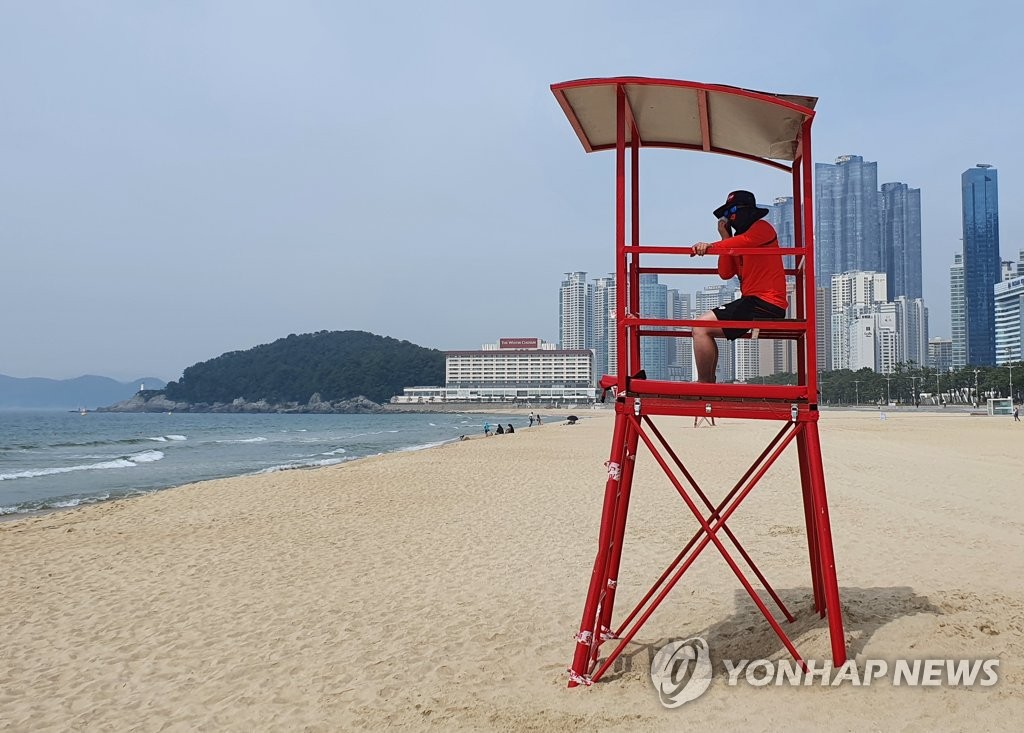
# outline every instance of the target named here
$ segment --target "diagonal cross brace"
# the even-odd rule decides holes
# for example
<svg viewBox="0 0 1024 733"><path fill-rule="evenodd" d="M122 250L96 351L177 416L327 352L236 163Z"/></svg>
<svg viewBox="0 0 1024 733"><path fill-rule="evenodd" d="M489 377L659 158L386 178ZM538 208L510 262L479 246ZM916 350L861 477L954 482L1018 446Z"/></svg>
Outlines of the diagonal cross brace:
<svg viewBox="0 0 1024 733"><path fill-rule="evenodd" d="M612 664L708 544L713 543L760 611L794 659L803 665L803 660L779 624L774 618L733 559L717 534L768 469L789 444L803 429L803 423L788 423L784 429L790 430L748 481L745 487L736 494L717 518L711 517L712 524L705 518L671 470L655 444L643 429L638 418L628 415L624 416L643 441L701 526L699 533L703 537L690 555L676 571L648 608L640 617L615 648L590 677L591 682L597 681Z"/></svg>

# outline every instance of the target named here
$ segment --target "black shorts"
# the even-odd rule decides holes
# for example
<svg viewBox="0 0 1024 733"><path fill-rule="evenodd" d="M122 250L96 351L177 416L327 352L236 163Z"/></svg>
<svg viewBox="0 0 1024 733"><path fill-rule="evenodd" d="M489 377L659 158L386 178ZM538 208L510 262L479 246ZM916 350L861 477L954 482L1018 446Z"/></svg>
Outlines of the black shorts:
<svg viewBox="0 0 1024 733"><path fill-rule="evenodd" d="M767 302L755 296L743 296L738 299L717 307L712 310L718 320L747 321L776 320L785 318L786 313L785 309ZM743 336L748 333L751 329L729 328L723 328L723 333L727 339L734 340Z"/></svg>

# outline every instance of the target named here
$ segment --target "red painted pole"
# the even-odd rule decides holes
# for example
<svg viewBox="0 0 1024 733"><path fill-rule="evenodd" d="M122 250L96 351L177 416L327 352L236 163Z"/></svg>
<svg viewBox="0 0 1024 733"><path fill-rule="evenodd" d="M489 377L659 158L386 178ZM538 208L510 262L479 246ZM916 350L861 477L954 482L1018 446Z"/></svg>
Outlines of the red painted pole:
<svg viewBox="0 0 1024 733"><path fill-rule="evenodd" d="M846 649L831 533L817 425L817 421L806 422L807 444L812 481L811 486L814 498L815 516L823 589L829 625L834 666L839 666L846 662Z"/></svg>
<svg viewBox="0 0 1024 733"><path fill-rule="evenodd" d="M600 636L599 643L607 638L613 638L611 626L619 572L632 483L634 473L638 443L638 436L631 422L627 422L624 452L622 460L622 475L620 483L617 507L609 552L609 556L606 587L595 634Z"/></svg>
<svg viewBox="0 0 1024 733"><path fill-rule="evenodd" d="M809 455L807 447L807 432L803 431L797 439L797 445L803 503L808 546L814 608L823 616L825 607L824 599L822 594L821 571L818 547L816 517L812 488L812 482Z"/></svg>
<svg viewBox="0 0 1024 733"><path fill-rule="evenodd" d="M608 463L608 473L597 550L589 589L580 626L570 674L569 686L574 687L585 679L593 653L599 642L594 632L602 594L606 586L608 551L615 522L624 441L628 420L623 402L616 401L616 417L611 451Z"/></svg>

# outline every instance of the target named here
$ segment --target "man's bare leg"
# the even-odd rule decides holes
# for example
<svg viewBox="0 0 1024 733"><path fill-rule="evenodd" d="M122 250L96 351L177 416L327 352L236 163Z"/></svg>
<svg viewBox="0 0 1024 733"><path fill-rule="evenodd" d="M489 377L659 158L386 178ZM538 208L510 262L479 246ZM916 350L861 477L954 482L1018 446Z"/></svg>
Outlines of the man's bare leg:
<svg viewBox="0 0 1024 733"><path fill-rule="evenodd" d="M715 338L724 338L724 334L721 328L698 328L693 328L693 344L695 360L698 374L698 382L709 383L716 383L716 370L718 358L718 349ZM709 311L700 316L699 320L718 321L713 312Z"/></svg>

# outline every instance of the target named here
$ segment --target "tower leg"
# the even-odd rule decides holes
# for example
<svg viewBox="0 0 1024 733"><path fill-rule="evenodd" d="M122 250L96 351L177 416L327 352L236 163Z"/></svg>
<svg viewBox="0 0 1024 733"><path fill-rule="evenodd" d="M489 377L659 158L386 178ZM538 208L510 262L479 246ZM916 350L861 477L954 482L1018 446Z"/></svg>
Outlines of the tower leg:
<svg viewBox="0 0 1024 733"><path fill-rule="evenodd" d="M801 424L801 431L797 438L797 445L807 541L808 546L813 595L814 608L823 618L825 611L825 604L822 593L821 570L818 547L816 516L812 488L811 466L808 459L807 434Z"/></svg>
<svg viewBox="0 0 1024 733"><path fill-rule="evenodd" d="M844 664L846 660L846 647L828 511L817 421L813 420L805 423L805 431L807 438L807 457L810 470L811 483L822 588L830 631L833 660L835 667Z"/></svg>
<svg viewBox="0 0 1024 733"><path fill-rule="evenodd" d="M591 683L588 674L591 661L596 655L600 640L600 629L597 625L604 592L607 588L609 561L619 502L623 459L626 448L626 437L629 425L625 401L616 401L616 416L609 460L607 464L608 470L597 550L590 584L579 631L576 637L577 641L570 673L569 687ZM621 535L615 544L621 546Z"/></svg>
<svg viewBox="0 0 1024 733"><path fill-rule="evenodd" d="M626 523L639 436L631 421L627 420L621 479L619 486L617 506L609 551L606 588L595 633L600 635L601 641L614 635L611 624L619 570L621 561Z"/></svg>

